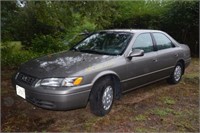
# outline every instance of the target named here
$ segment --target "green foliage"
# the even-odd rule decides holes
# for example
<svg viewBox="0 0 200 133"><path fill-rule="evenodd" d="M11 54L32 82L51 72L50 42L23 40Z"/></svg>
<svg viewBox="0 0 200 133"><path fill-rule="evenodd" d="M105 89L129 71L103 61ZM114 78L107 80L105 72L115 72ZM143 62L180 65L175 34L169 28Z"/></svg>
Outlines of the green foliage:
<svg viewBox="0 0 200 133"><path fill-rule="evenodd" d="M163 13L161 17L161 24L160 28L164 30L170 34L178 41L181 43L183 43L188 44L192 52L192 55L199 55L199 1L176 1L171 3L166 6L167 11Z"/></svg>
<svg viewBox="0 0 200 133"><path fill-rule="evenodd" d="M141 114L135 117L136 122L137 121L142 121L147 120L147 116Z"/></svg>
<svg viewBox="0 0 200 133"><path fill-rule="evenodd" d="M173 98L169 97L165 97L162 99L165 104L172 105L176 103L176 102Z"/></svg>
<svg viewBox="0 0 200 133"><path fill-rule="evenodd" d="M38 54L33 52L22 50L24 51L18 51L14 53L10 54L7 54L3 55L2 53L2 60L1 64L2 63L1 65L4 67L14 67L18 66L22 63L27 61L31 59L39 56L41 54Z"/></svg>
<svg viewBox="0 0 200 133"><path fill-rule="evenodd" d="M96 30L97 25L88 18L87 17L83 17L78 13L74 13L73 16L74 20L74 24L72 25L75 25L67 30L68 35L67 33L64 37L64 41L66 45L70 47L78 42L83 39L84 36L81 36L80 34L86 31L88 32L92 32Z"/></svg>
<svg viewBox="0 0 200 133"><path fill-rule="evenodd" d="M7 42L1 43L0 47L3 53L13 53L22 49L22 46L20 41L13 41L11 42Z"/></svg>
<svg viewBox="0 0 200 133"><path fill-rule="evenodd" d="M198 33L199 25L199 1L152 1L148 0L136 1L50 1L27 1L27 5L23 8L17 7L15 1L2 1L1 4L2 9L1 12L1 20L2 42L13 41L19 41L23 44L23 49L33 50L31 53L49 53L67 49L83 38L84 37L78 35L86 30L90 32L103 29L121 28L142 29L159 29L165 31L174 37L179 42L188 44L191 49L193 55L199 55L199 31ZM8 46L5 42L3 51L15 49Z"/></svg>
<svg viewBox="0 0 200 133"><path fill-rule="evenodd" d="M153 110L152 109L152 113L159 116L166 116L173 112L173 110L169 108L157 108Z"/></svg>
<svg viewBox="0 0 200 133"><path fill-rule="evenodd" d="M1 43L1 60L2 58L1 65L4 67L14 67L18 66L22 63L33 58L40 56L41 54L26 50L23 50L22 47L21 42L4 42L6 43Z"/></svg>
<svg viewBox="0 0 200 133"><path fill-rule="evenodd" d="M60 38L55 38L49 35L43 35L35 37L32 41L32 49L34 52L45 53L49 53L61 51L68 49L68 47L64 45L64 44Z"/></svg>
<svg viewBox="0 0 200 133"><path fill-rule="evenodd" d="M73 21L70 21L72 18L73 20L72 15L69 4L67 2L61 1L60 2L52 1L47 2L47 1L36 2L34 1L30 1L29 4L30 9L28 10L31 12L35 15L37 21L43 24L50 26L52 26L59 29L60 28L66 28L72 25Z"/></svg>
<svg viewBox="0 0 200 133"><path fill-rule="evenodd" d="M163 0L162 4L158 1L121 1L123 2L119 1L116 3L119 5L119 9L118 10L122 13L118 16L120 16L120 19L124 20L132 18L139 16L148 15L157 16L163 13L165 9L166 8L163 8L166 3Z"/></svg>

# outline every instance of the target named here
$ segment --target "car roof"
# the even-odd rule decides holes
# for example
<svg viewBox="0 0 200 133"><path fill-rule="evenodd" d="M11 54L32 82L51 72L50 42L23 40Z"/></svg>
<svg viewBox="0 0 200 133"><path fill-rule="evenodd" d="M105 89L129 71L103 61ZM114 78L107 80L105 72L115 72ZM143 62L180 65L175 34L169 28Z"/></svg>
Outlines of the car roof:
<svg viewBox="0 0 200 133"><path fill-rule="evenodd" d="M124 32L137 33L150 32L163 32L159 30L145 29L110 29L108 30L102 30L100 31L111 32Z"/></svg>

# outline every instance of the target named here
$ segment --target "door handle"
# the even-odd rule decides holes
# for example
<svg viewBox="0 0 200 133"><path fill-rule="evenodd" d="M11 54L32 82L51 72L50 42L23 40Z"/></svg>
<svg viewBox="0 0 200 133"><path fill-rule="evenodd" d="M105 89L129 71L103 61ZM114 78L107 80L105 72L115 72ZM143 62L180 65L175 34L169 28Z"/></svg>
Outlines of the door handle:
<svg viewBox="0 0 200 133"><path fill-rule="evenodd" d="M176 54L174 54L175 57L179 57L178 56L177 52Z"/></svg>
<svg viewBox="0 0 200 133"><path fill-rule="evenodd" d="M158 60L157 59L153 59L153 62L157 62Z"/></svg>

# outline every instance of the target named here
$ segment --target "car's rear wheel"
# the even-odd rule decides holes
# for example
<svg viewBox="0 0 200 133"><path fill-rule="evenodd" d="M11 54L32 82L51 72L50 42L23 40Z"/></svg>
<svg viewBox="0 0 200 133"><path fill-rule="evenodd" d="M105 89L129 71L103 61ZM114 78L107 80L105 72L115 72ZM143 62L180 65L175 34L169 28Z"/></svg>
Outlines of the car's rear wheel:
<svg viewBox="0 0 200 133"><path fill-rule="evenodd" d="M183 73L183 67L182 63L178 62L175 67L171 75L170 76L169 80L168 78L168 83L172 84L176 84L179 83L182 77Z"/></svg>
<svg viewBox="0 0 200 133"><path fill-rule="evenodd" d="M96 82L93 87L90 96L90 108L92 113L98 116L103 116L109 113L112 107L112 106L114 99L114 87L113 83L109 77L105 77Z"/></svg>

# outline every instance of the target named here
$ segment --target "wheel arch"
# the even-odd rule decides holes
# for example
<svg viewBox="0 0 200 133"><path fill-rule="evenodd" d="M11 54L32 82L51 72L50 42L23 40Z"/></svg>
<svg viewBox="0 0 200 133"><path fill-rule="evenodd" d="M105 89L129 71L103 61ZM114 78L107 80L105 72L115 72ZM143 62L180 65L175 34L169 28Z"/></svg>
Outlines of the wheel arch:
<svg viewBox="0 0 200 133"><path fill-rule="evenodd" d="M95 76L95 77L92 81L93 87L92 85L92 90L94 85L95 85L95 83L104 78L108 78L107 77L111 79L113 82L114 80L114 87L115 91L114 89L115 95L115 99L120 99L122 92L121 94L122 90L121 88L121 84L120 80L121 81L118 74L112 71L106 71L102 72Z"/></svg>
<svg viewBox="0 0 200 133"><path fill-rule="evenodd" d="M185 61L183 59L179 59L177 62L178 64L178 62L182 64L183 67L182 72L184 75L185 71Z"/></svg>

